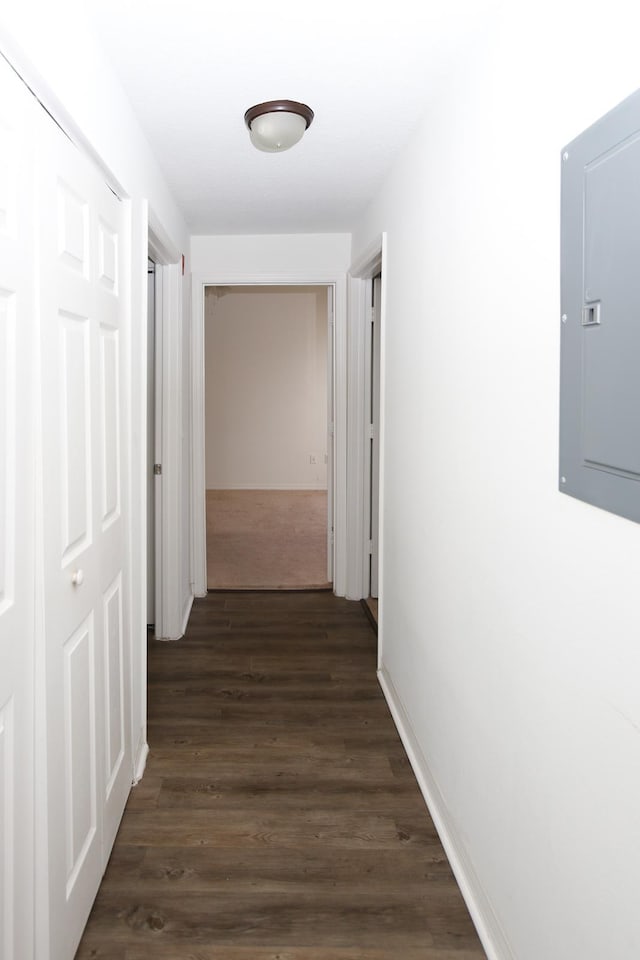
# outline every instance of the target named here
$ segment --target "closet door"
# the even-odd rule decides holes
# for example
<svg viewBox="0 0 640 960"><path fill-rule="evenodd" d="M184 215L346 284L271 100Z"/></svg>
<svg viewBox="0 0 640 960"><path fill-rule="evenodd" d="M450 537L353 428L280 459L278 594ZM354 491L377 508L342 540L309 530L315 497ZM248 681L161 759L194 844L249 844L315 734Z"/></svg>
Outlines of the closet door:
<svg viewBox="0 0 640 960"><path fill-rule="evenodd" d="M33 789L34 551L34 342L36 338L34 319L33 188L32 110L29 96L6 62L0 57L0 956L1 960L33 957Z"/></svg>
<svg viewBox="0 0 640 960"><path fill-rule="evenodd" d="M55 126L44 118L39 133L39 195L42 380L44 635L46 665L48 872L51 960L71 960L95 897L131 784L130 716L130 653L128 633L125 509L126 443L125 378L127 338L123 264L127 240L124 207L102 181L100 175Z"/></svg>

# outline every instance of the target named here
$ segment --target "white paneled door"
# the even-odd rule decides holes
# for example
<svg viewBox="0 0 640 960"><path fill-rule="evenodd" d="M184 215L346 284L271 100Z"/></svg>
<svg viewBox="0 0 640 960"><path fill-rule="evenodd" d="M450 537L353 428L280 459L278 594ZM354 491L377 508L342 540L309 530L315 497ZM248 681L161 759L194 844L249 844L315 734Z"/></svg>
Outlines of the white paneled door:
<svg viewBox="0 0 640 960"><path fill-rule="evenodd" d="M35 331L33 267L33 113L20 97L22 84L0 57L0 959L14 960L33 956L33 761L34 581L34 386L32 354Z"/></svg>
<svg viewBox="0 0 640 960"><path fill-rule="evenodd" d="M0 960L72 960L102 876L132 782L127 484L129 439L129 206L115 198L98 171L58 128L2 57L0 57Z"/></svg>
<svg viewBox="0 0 640 960"><path fill-rule="evenodd" d="M72 959L98 887L132 781L130 742L130 663L125 560L127 548L124 515L127 429L125 375L128 336L124 266L127 241L126 207L109 190L96 170L50 121L41 134L38 194L40 245L40 319L42 363L42 457L45 681L47 709L47 786L49 923L52 960Z"/></svg>

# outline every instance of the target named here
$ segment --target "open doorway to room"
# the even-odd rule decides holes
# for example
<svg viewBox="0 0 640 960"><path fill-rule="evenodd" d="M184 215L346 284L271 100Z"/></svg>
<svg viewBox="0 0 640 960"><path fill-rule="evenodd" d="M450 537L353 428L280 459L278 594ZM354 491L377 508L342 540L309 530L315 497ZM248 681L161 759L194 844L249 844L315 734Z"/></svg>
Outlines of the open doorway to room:
<svg viewBox="0 0 640 960"><path fill-rule="evenodd" d="M331 416L329 290L326 285L205 286L205 434L207 589L330 589L329 524L332 475L329 435Z"/></svg>

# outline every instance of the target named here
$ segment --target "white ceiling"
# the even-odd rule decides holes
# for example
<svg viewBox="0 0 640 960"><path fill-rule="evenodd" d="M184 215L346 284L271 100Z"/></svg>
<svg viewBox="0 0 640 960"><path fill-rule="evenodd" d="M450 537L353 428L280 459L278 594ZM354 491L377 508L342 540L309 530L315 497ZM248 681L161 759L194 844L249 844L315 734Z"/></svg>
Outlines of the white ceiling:
<svg viewBox="0 0 640 960"><path fill-rule="evenodd" d="M386 3L357 0L317 0L313 2L228 0L224 5L213 0L157 0L88 0L85 9L137 115L189 227L193 234L320 232L348 232L409 135L454 51L469 43L496 4L495 0L390 0ZM244 111L256 102L285 97L310 104L316 117L300 144L284 154L264 154L251 146L243 120Z"/></svg>

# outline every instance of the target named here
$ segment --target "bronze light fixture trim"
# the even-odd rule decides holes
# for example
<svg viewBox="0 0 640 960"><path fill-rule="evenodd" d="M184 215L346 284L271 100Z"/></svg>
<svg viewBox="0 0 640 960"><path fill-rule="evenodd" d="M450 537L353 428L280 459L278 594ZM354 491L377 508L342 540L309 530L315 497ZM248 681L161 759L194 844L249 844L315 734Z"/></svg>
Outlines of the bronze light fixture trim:
<svg viewBox="0 0 640 960"><path fill-rule="evenodd" d="M307 105L296 101L284 99L265 102L252 106L245 112L244 119L250 133L250 140L256 148L265 152L281 152L288 149L300 140L314 118L314 111Z"/></svg>

